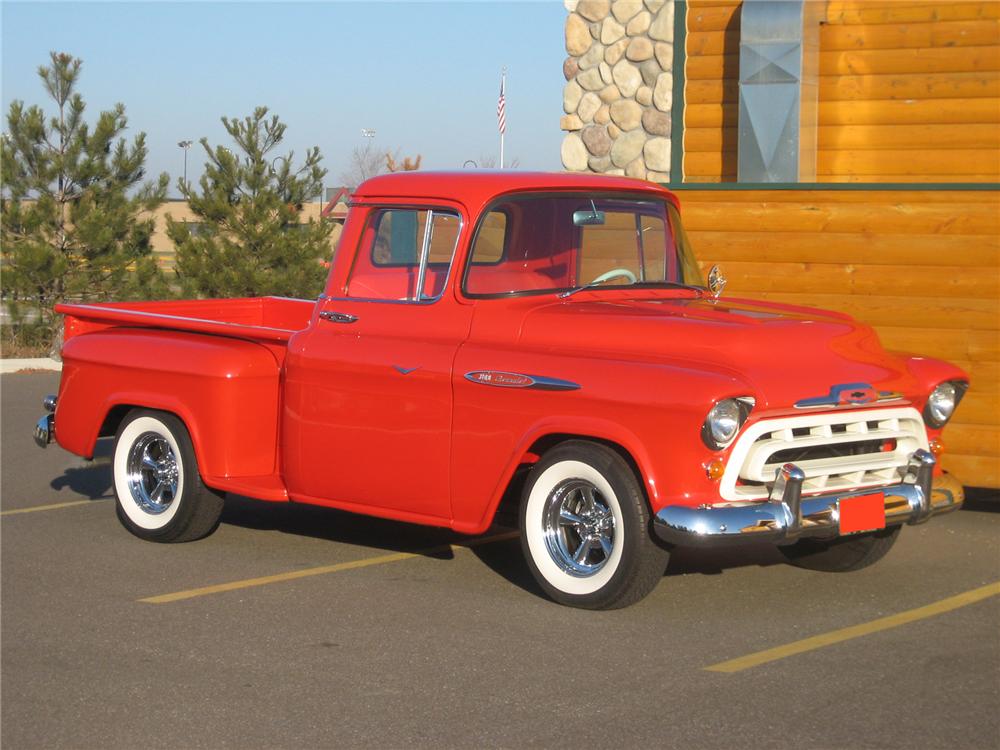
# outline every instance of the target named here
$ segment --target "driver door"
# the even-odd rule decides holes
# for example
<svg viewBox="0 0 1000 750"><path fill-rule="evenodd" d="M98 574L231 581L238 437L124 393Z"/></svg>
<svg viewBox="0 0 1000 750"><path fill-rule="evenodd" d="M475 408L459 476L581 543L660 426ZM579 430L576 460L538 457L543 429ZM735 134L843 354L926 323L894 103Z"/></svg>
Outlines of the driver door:
<svg viewBox="0 0 1000 750"><path fill-rule="evenodd" d="M289 353L284 414L286 478L290 496L418 522L450 522L450 465L452 402L452 365L458 348L469 334L472 308L444 294L463 221L457 208L382 207L371 211L343 295L322 299L318 320Z"/></svg>

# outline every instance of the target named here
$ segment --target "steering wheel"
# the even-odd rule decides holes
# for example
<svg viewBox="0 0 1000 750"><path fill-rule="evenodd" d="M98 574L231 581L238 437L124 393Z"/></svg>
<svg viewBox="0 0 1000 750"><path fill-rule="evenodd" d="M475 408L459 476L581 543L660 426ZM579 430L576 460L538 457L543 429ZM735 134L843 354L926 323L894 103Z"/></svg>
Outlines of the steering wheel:
<svg viewBox="0 0 1000 750"><path fill-rule="evenodd" d="M598 284L620 276L627 278L631 284L635 284L637 282L637 278L635 274L626 268L615 268L601 274L592 280L588 285Z"/></svg>

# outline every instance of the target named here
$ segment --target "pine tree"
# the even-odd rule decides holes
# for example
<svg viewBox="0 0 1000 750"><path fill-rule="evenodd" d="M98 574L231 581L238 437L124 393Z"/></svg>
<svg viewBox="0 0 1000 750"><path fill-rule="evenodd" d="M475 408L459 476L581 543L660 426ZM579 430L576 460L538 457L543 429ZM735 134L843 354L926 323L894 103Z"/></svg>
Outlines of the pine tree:
<svg viewBox="0 0 1000 750"><path fill-rule="evenodd" d="M194 227L168 217L168 234L177 247L176 274L186 293L210 297L241 297L273 295L307 298L320 294L326 271L321 262L330 258L332 223L322 219L299 223L303 203L320 192L326 170L319 166L322 158L317 147L309 150L301 167L293 167L293 154L272 156L283 140L286 127L277 116L268 117L268 108L258 107L250 117L221 120L235 144L236 152L222 146L210 147L206 139L200 139L208 158L198 191L181 180L180 189L200 222Z"/></svg>
<svg viewBox="0 0 1000 750"><path fill-rule="evenodd" d="M52 52L50 67L40 66L38 73L46 92L57 108L57 114L48 119L39 106L26 107L22 101L11 102L0 157L3 187L0 199L4 302L24 343L41 345L58 337L58 320L51 309L56 302L164 296L169 290L152 254L151 237L154 225L149 213L164 200L169 178L164 173L154 183L143 183L147 153L144 133L137 134L129 144L122 135L128 124L123 104L99 114L93 128L84 121L85 103L76 90L82 62L68 54Z"/></svg>

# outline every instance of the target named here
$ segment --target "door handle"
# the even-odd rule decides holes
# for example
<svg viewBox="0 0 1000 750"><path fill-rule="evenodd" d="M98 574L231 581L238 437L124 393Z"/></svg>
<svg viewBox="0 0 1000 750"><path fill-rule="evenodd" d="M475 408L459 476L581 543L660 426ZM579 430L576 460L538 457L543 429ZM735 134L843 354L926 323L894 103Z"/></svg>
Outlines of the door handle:
<svg viewBox="0 0 1000 750"><path fill-rule="evenodd" d="M358 316L347 313L324 311L320 311L319 317L325 320L338 323L353 323L358 320Z"/></svg>

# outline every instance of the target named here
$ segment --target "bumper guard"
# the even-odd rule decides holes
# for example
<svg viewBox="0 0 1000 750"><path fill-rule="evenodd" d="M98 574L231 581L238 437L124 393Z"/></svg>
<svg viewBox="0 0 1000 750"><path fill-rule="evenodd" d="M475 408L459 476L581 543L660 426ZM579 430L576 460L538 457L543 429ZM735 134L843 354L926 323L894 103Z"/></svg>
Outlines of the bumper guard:
<svg viewBox="0 0 1000 750"><path fill-rule="evenodd" d="M43 399L43 406L49 413L39 419L34 429L33 437L35 442L39 447L44 448L55 439L55 430L54 413L57 401L56 396L50 395Z"/></svg>

